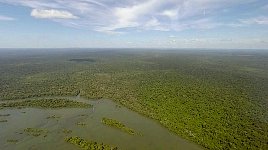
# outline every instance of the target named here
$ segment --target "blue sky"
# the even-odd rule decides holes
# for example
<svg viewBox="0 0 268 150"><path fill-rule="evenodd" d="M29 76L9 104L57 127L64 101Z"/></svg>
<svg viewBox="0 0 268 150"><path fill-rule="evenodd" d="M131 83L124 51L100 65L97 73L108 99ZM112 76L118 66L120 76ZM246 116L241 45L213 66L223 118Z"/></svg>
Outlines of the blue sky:
<svg viewBox="0 0 268 150"><path fill-rule="evenodd" d="M268 0L0 0L0 48L70 48L74 47L87 48L93 48L97 47L112 48L178 48L240 48L253 49L255 48L268 49Z"/></svg>

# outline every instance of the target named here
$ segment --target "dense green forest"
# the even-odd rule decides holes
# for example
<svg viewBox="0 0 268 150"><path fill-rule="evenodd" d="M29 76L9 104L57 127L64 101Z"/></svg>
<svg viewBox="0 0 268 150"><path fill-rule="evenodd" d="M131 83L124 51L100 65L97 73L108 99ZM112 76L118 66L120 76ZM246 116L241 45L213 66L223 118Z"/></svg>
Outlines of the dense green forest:
<svg viewBox="0 0 268 150"><path fill-rule="evenodd" d="M234 51L228 50L224 51L194 50L177 51L173 50L160 51L154 50L72 50L61 51L56 50L22 51L12 51L0 52L0 100L12 100L45 96L80 96L93 99L99 99L104 98L111 99L137 112L156 120L165 127L182 137L196 143L208 149L268 149L268 52L262 51Z"/></svg>
<svg viewBox="0 0 268 150"><path fill-rule="evenodd" d="M61 99L40 99L36 100L32 99L34 100L29 100L17 102L13 102L1 103L0 106L1 107L5 108L3 107L14 108L12 107L18 108L29 107L46 108L87 108L92 107L92 105L80 102L73 101L69 100Z"/></svg>

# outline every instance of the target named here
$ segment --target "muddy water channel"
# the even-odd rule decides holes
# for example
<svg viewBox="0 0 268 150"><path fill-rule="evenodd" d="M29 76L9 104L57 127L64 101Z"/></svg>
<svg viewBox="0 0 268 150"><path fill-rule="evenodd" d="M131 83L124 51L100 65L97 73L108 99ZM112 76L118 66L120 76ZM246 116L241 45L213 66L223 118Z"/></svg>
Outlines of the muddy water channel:
<svg viewBox="0 0 268 150"><path fill-rule="evenodd" d="M68 99L89 103L94 107L85 109L81 108L46 109L29 108L17 109L11 109L5 108L0 110L0 119L8 122L0 122L0 150L45 150L49 149L68 150L79 149L79 147L65 142L64 138L72 136L78 136L85 139L107 144L112 146L116 146L120 149L133 150L173 150L177 149L190 150L202 149L200 147L181 138L172 133L153 120L147 118L139 114L117 104L109 100L96 100L96 101L84 99L79 97L68 97ZM121 130L102 124L101 120L104 117L111 118L119 121L138 132L142 135L131 135L121 131ZM45 130L40 136L34 136L30 135L24 131L27 127Z"/></svg>

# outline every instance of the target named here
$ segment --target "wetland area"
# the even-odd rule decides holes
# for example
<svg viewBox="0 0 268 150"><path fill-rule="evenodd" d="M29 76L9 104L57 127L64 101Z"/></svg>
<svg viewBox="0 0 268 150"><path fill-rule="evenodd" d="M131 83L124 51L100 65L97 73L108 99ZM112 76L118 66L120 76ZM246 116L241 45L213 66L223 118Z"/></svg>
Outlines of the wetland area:
<svg viewBox="0 0 268 150"><path fill-rule="evenodd" d="M185 149L196 150L201 149L200 147L179 137L165 128L155 121L145 117L111 101L106 99L98 100L90 100L79 97L63 97L61 98L89 104L93 107L87 108L4 108L0 110L1 117L8 121L0 124L0 145L1 145L0 149L39 149L37 150L54 149L71 150L80 148L66 142L64 138L77 136L86 139L113 146L119 149L130 149L128 150L143 149ZM104 117L112 118L116 120L119 120L135 130L141 134L129 134L116 128L105 125L101 122ZM28 100L29 101L42 101L42 99ZM55 97L55 99L59 99L61 97ZM3 103L11 103L9 102L0 102ZM24 100L19 102L24 102Z"/></svg>

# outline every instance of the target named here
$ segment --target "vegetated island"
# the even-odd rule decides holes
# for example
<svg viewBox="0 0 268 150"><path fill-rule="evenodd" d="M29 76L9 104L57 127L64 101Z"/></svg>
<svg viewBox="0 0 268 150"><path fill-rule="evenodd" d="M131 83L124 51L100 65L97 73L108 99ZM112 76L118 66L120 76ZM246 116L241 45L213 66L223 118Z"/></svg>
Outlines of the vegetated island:
<svg viewBox="0 0 268 150"><path fill-rule="evenodd" d="M73 137L69 137L65 138L65 141L69 143L73 144L80 147L81 149L86 150L115 150L119 149L117 147L113 147L102 143L98 143L93 141L89 141L84 139L80 137L75 136Z"/></svg>
<svg viewBox="0 0 268 150"><path fill-rule="evenodd" d="M137 133L133 130L135 129L132 129L128 127L127 127L122 123L118 121L113 119L103 117L101 122L106 125L109 126L120 129L121 130L129 134L134 135Z"/></svg>
<svg viewBox="0 0 268 150"><path fill-rule="evenodd" d="M63 99L39 99L37 100L27 100L25 101L13 102L2 103L1 102L0 107L6 107L10 108L14 107L18 108L19 107L29 107L46 108L89 108L93 106L90 104L79 102Z"/></svg>
<svg viewBox="0 0 268 150"><path fill-rule="evenodd" d="M0 123L8 122L8 120L0 120Z"/></svg>
<svg viewBox="0 0 268 150"><path fill-rule="evenodd" d="M6 117L10 116L10 114L0 114L0 117Z"/></svg>
<svg viewBox="0 0 268 150"><path fill-rule="evenodd" d="M61 118L61 116L53 115L46 117L46 119L56 119L56 120Z"/></svg>
<svg viewBox="0 0 268 150"><path fill-rule="evenodd" d="M24 132L28 134L29 135L37 137L43 135L45 138L47 135L48 131L46 129L32 128L27 128L23 130L25 131Z"/></svg>
<svg viewBox="0 0 268 150"><path fill-rule="evenodd" d="M7 143L11 143L15 144L19 141L18 140L14 139L9 139L8 138Z"/></svg>

